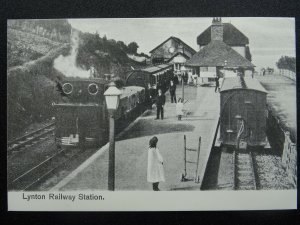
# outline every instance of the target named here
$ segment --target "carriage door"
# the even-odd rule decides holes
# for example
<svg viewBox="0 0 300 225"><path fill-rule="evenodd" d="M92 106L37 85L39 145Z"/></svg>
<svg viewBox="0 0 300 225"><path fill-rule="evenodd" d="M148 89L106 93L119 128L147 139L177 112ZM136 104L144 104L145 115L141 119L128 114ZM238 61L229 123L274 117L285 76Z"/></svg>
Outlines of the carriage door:
<svg viewBox="0 0 300 225"><path fill-rule="evenodd" d="M247 137L246 140L248 143L251 142L255 141L255 137L256 117L255 106L254 106L252 101L254 92L247 92L247 93L246 97L244 101L245 117L245 129L244 131L245 135L243 136Z"/></svg>

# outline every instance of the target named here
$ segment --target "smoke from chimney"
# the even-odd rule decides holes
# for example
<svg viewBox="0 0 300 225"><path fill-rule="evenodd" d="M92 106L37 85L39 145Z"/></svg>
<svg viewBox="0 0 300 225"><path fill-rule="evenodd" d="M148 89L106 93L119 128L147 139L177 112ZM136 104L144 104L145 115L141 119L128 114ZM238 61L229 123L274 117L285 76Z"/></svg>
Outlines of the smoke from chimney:
<svg viewBox="0 0 300 225"><path fill-rule="evenodd" d="M71 50L70 55L66 56L65 57L61 55L57 58L54 61L54 68L56 69L68 77L72 77L89 78L90 76L90 70L84 70L76 66L76 60L78 52L79 42L79 34L76 30L72 30L71 35Z"/></svg>

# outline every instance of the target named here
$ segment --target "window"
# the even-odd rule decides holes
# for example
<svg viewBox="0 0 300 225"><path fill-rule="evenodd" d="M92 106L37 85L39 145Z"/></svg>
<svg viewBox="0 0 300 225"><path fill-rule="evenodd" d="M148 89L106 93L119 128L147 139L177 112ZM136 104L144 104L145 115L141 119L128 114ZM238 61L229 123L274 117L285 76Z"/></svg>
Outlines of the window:
<svg viewBox="0 0 300 225"><path fill-rule="evenodd" d="M208 71L208 67L200 67L200 72L207 72Z"/></svg>

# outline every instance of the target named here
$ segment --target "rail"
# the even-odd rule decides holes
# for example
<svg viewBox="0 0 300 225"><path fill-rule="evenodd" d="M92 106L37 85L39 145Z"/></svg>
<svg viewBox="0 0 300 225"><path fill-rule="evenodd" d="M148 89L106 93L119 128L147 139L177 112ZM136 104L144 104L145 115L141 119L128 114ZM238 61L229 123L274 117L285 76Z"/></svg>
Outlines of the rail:
<svg viewBox="0 0 300 225"><path fill-rule="evenodd" d="M240 151L242 150L236 150L233 152L234 168L234 189L237 190L256 190L257 188L257 183L255 175L254 167L253 158L252 152L249 150Z"/></svg>
<svg viewBox="0 0 300 225"><path fill-rule="evenodd" d="M21 191L31 190L38 184L44 180L48 177L55 171L59 168L64 165L71 160L79 155L81 151L81 149L76 149L64 148L52 155L52 156L41 162L37 165L28 170L12 180L13 181L8 181L8 189L11 190L23 190Z"/></svg>
<svg viewBox="0 0 300 225"><path fill-rule="evenodd" d="M8 142L8 152L10 151L14 151L26 146L26 145L30 145L30 146L36 142L36 141L40 140L45 136L54 131L55 123L56 122L53 122L43 127L31 132L13 140Z"/></svg>

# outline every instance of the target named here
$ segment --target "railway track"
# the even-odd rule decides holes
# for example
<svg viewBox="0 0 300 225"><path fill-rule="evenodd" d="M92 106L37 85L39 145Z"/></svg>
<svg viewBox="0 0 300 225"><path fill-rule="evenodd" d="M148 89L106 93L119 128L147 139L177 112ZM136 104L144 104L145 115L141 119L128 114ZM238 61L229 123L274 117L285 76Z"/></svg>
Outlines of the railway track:
<svg viewBox="0 0 300 225"><path fill-rule="evenodd" d="M57 170L73 159L77 157L82 151L78 148L63 148L45 160L28 170L23 173L17 177L10 181L8 181L8 190L14 190L25 191L32 190L39 184L44 181L52 174Z"/></svg>
<svg viewBox="0 0 300 225"><path fill-rule="evenodd" d="M257 189L257 185L254 168L252 152L249 150L235 150L233 154L234 154L234 189L237 190L255 190Z"/></svg>
<svg viewBox="0 0 300 225"><path fill-rule="evenodd" d="M72 167L73 164L76 165L86 156L94 151L93 148L85 149L87 148L68 147L64 147L52 153L52 155L43 159L42 161L38 161L34 164L28 169L23 171L16 176L12 175L8 181L8 190L23 191L27 191L36 190L42 186L49 186L48 181L49 178L54 177L62 171L66 172L65 168ZM19 150L25 147L29 147L51 136L55 128L55 124L51 123L35 131L25 135L8 143L8 152L12 152L17 151L21 153ZM126 126L124 125L121 130Z"/></svg>
<svg viewBox="0 0 300 225"><path fill-rule="evenodd" d="M24 148L29 147L39 142L48 138L52 135L53 135L55 127L55 123L53 122L41 128L27 134L18 138L8 142L8 146L7 147L8 153L12 153L11 152L20 150Z"/></svg>

